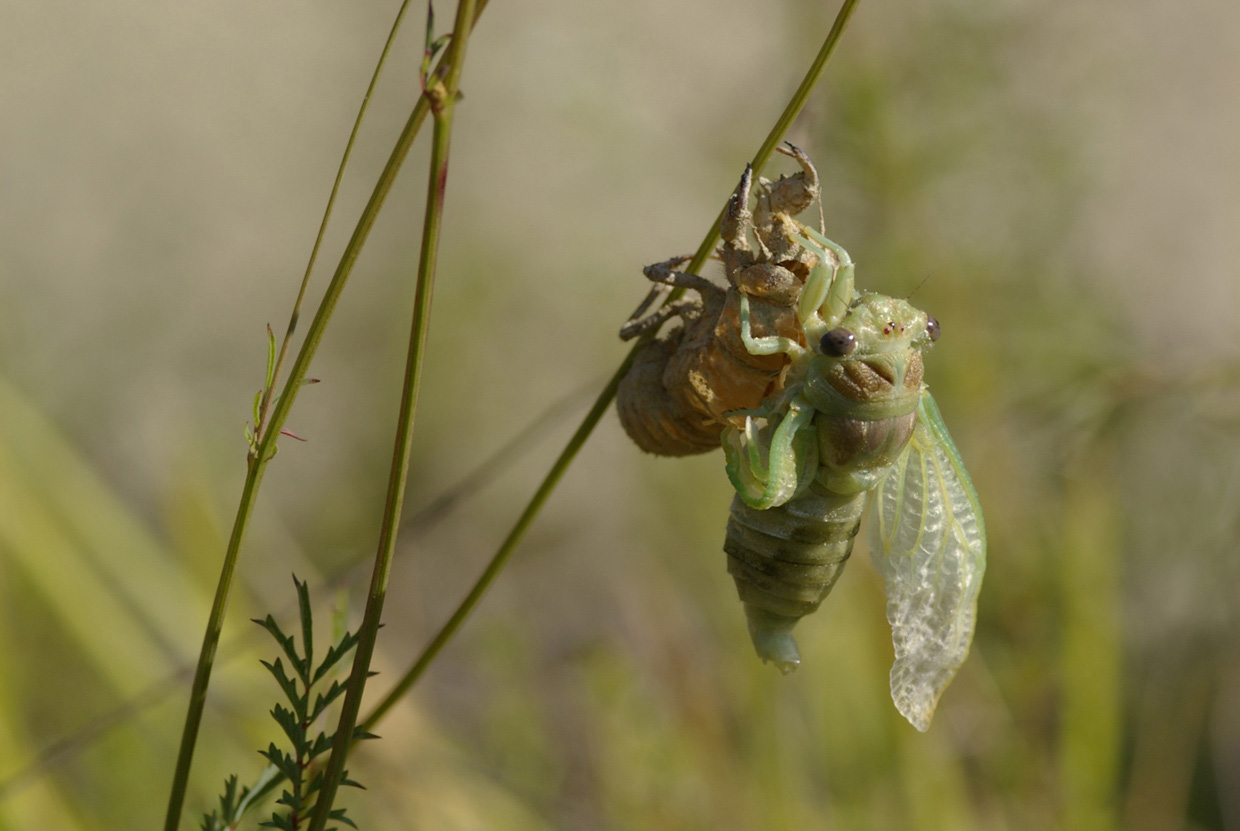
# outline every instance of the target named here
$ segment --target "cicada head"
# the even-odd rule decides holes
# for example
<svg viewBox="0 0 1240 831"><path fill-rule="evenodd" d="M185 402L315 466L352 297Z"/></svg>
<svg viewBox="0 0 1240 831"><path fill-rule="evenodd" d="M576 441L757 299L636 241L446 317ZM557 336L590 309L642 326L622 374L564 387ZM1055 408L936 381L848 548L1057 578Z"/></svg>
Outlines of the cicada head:
<svg viewBox="0 0 1240 831"><path fill-rule="evenodd" d="M921 354L937 337L939 326L935 319L901 299L875 294L866 294L855 300L837 326L826 333L817 344L807 372L807 391L816 408L829 414L848 415L877 408L885 414L914 411L921 387L923 370Z"/></svg>
<svg viewBox="0 0 1240 831"><path fill-rule="evenodd" d="M923 377L922 351L937 337L937 321L904 300L869 293L855 300L835 327L822 336L807 367L802 393L820 414L818 421L821 463L833 472L828 478L838 492L866 490L874 485L907 444L912 434Z"/></svg>

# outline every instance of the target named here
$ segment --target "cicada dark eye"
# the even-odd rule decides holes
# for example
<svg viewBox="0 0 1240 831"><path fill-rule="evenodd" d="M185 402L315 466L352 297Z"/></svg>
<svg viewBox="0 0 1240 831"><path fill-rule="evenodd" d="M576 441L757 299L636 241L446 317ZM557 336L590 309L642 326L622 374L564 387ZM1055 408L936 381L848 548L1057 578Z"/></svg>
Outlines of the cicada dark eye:
<svg viewBox="0 0 1240 831"><path fill-rule="evenodd" d="M824 335L820 345L822 354L832 357L843 357L853 352L856 347L856 336L845 328L836 328Z"/></svg>
<svg viewBox="0 0 1240 831"><path fill-rule="evenodd" d="M927 318L927 331L932 342L937 341L940 335L940 325L936 318L928 315Z"/></svg>

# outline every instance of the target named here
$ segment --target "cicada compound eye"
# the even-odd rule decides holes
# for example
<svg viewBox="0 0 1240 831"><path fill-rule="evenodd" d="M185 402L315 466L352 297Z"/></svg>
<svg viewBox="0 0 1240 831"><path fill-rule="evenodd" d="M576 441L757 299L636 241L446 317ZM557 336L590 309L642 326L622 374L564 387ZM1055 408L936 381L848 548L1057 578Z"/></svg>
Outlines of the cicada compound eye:
<svg viewBox="0 0 1240 831"><path fill-rule="evenodd" d="M932 342L937 341L941 333L940 325L936 318L928 314L927 319L927 331Z"/></svg>
<svg viewBox="0 0 1240 831"><path fill-rule="evenodd" d="M856 347L856 336L845 328L836 328L825 334L822 338L820 346L822 353L830 357L843 357L853 352Z"/></svg>

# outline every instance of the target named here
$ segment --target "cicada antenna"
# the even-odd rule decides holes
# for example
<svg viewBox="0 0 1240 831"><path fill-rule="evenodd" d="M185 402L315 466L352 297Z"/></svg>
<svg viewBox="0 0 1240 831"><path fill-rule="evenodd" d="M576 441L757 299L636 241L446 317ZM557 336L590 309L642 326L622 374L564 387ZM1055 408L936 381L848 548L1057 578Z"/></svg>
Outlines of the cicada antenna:
<svg viewBox="0 0 1240 831"><path fill-rule="evenodd" d="M904 299L910 301L912 297L934 274L933 270L925 276Z"/></svg>

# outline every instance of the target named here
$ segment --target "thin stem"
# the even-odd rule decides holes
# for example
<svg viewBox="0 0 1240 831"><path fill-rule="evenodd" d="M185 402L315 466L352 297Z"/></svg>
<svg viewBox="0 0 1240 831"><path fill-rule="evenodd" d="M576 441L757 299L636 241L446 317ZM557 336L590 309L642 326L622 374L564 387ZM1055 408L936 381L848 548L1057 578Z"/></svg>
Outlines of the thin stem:
<svg viewBox="0 0 1240 831"><path fill-rule="evenodd" d="M620 381L631 366L635 353L653 335L652 331L635 343L549 471L510 531L478 579L449 619L398 682L363 721L363 729L371 730L406 692L410 690L475 607L508 560L546 501L614 398ZM859 0L845 0L823 44L801 83L751 162L755 173L759 172L803 107L844 31ZM716 244L725 204L685 270L691 274L699 271ZM664 305L678 298L684 292L676 288L666 299Z"/></svg>
<svg viewBox="0 0 1240 831"><path fill-rule="evenodd" d="M340 161L318 231L313 245L290 317L288 326L275 363L271 381L264 390L259 409L258 422L255 426L255 437L261 439L276 383L279 377L301 313L301 308L325 233L351 153L382 70L411 0L403 0L392 25L364 95Z"/></svg>
<svg viewBox="0 0 1240 831"><path fill-rule="evenodd" d="M206 696L239 552L267 462L274 456L279 435L336 305L370 231L420 128L430 109L429 101L424 95L418 99L383 169L326 290L282 391L274 406L269 424L260 437L257 451L248 460L247 475L227 547L192 686L165 818L164 831L175 831L183 808L197 738L206 702ZM478 0L474 23L486 5L486 0Z"/></svg>
<svg viewBox="0 0 1240 831"><path fill-rule="evenodd" d="M466 597L412 666L362 723L363 730L370 730L415 683L468 616L499 573L503 568L546 501L609 406L621 380L628 371L633 359L634 349L626 357L598 397L583 421L576 430L493 557Z"/></svg>
<svg viewBox="0 0 1240 831"><path fill-rule="evenodd" d="M849 22L856 6L860 0L844 0L829 32L808 71L752 160L751 164L755 176L759 175L772 154L803 109L810 95ZM689 273L697 273L705 263L718 240L720 224L727 207L726 201L708 233L685 269ZM665 299L663 305L673 302L683 294L684 289L676 288Z"/></svg>
<svg viewBox="0 0 1240 831"><path fill-rule="evenodd" d="M195 673L186 720L184 726L165 821L165 831L176 831L188 785L188 780L211 672L213 665L241 542L251 513L265 466L255 460L250 460L238 510L226 552Z"/></svg>
<svg viewBox="0 0 1240 831"><path fill-rule="evenodd" d="M459 82L472 23L475 0L459 0L449 51L443 58L449 68L442 82L427 84L425 94L434 115L433 141L411 334L397 432L379 542L365 613L359 631L355 657L332 748L307 831L324 831L337 790L344 777L344 767L352 742L381 619L403 506L429 320L445 200L451 138Z"/></svg>

